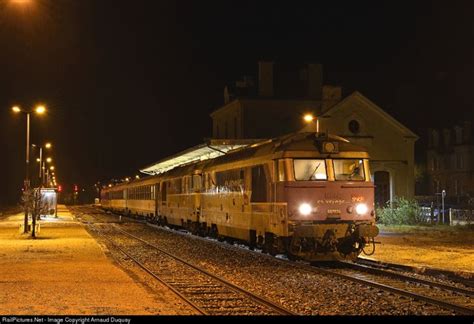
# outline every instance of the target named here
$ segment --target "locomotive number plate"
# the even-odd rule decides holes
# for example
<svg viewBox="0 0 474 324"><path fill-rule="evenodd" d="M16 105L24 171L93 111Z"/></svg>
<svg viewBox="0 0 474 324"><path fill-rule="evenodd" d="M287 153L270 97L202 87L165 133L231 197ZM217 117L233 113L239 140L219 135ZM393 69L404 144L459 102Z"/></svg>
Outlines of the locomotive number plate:
<svg viewBox="0 0 474 324"><path fill-rule="evenodd" d="M352 196L352 202L361 202L365 199L364 198L363 196Z"/></svg>

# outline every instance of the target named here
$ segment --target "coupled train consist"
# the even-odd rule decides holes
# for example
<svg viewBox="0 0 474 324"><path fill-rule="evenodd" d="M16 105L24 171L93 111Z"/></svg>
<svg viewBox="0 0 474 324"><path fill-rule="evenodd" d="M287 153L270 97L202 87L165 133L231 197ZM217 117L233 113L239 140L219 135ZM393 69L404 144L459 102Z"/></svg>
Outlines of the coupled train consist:
<svg viewBox="0 0 474 324"><path fill-rule="evenodd" d="M368 155L366 150L340 137L311 132L293 134L244 146L217 157L181 165L163 170L159 174L105 188L101 191L101 203L103 208L122 214L146 218L152 222L173 227L183 227L195 234L246 242L252 248L260 248L271 254L282 253L287 254L289 258L313 261L338 260L343 259L354 260L370 244L374 244L374 239L378 234L378 229L375 225L374 196L374 185L370 178Z"/></svg>

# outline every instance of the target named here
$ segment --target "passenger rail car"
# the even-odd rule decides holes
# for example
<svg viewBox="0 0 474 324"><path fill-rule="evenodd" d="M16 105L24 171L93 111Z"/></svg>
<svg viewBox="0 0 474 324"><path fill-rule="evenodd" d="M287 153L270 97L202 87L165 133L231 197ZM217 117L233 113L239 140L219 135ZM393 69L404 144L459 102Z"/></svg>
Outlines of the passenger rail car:
<svg viewBox="0 0 474 324"><path fill-rule="evenodd" d="M216 158L180 166L160 174L103 189L102 194L102 207L129 215L142 216L157 224L183 227L195 234L245 241L251 248L258 247L271 254L285 253L291 258L299 258L310 261L355 259L368 244L373 244L379 230L375 225L374 186L370 179L368 154L365 149L337 136L309 133L298 133L246 146Z"/></svg>

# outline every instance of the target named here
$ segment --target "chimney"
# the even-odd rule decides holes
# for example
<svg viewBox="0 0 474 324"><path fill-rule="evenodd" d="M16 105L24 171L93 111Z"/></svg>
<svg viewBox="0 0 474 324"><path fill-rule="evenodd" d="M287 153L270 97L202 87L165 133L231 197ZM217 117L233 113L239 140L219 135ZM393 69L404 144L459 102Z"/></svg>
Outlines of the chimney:
<svg viewBox="0 0 474 324"><path fill-rule="evenodd" d="M463 128L460 126L456 125L455 127L454 125L455 137L455 143L458 144L462 144L463 142L463 137L462 139L463 132Z"/></svg>
<svg viewBox="0 0 474 324"><path fill-rule="evenodd" d="M472 138L471 137L471 122L467 121L465 121L463 127L463 142L466 143L471 143Z"/></svg>
<svg viewBox="0 0 474 324"><path fill-rule="evenodd" d="M451 141L450 136L451 134L450 129L444 128L443 131L443 139L444 143L443 143L446 148L449 147Z"/></svg>
<svg viewBox="0 0 474 324"><path fill-rule="evenodd" d="M430 129L428 130L429 134L429 144L430 148L437 148L439 145L439 132L435 129Z"/></svg>
<svg viewBox="0 0 474 324"><path fill-rule="evenodd" d="M323 112L340 102L342 98L342 88L338 86L323 85L322 90L322 110Z"/></svg>
<svg viewBox="0 0 474 324"><path fill-rule="evenodd" d="M323 82L322 69L322 65L320 64L308 64L308 98L315 100L321 100L322 98L322 90Z"/></svg>
<svg viewBox="0 0 474 324"><path fill-rule="evenodd" d="M224 89L224 104L226 104L230 102L230 95L229 91L228 86L225 86Z"/></svg>
<svg viewBox="0 0 474 324"><path fill-rule="evenodd" d="M273 62L260 61L258 64L259 68L258 92L259 96L264 97L274 97L273 78Z"/></svg>

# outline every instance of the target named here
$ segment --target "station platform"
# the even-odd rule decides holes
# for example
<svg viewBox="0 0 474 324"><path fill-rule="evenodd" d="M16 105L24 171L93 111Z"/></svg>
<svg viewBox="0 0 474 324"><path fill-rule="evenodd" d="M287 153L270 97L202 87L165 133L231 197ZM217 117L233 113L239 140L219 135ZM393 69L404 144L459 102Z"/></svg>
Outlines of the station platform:
<svg viewBox="0 0 474 324"><path fill-rule="evenodd" d="M39 221L41 230L36 238L32 238L30 234L23 234L18 230L24 219L24 213L8 216L0 221L0 271L1 275L0 288L0 314L5 315L151 315L173 315L178 313L172 300L165 298L168 292L164 291L162 296L150 293L147 288L137 283L106 254L106 249L99 244L74 217L64 204L58 207L58 217L47 217Z"/></svg>

